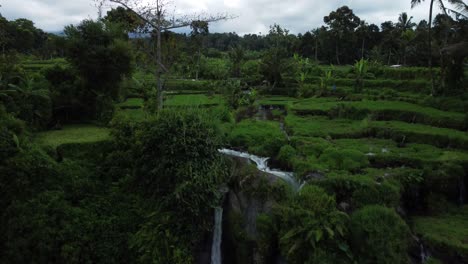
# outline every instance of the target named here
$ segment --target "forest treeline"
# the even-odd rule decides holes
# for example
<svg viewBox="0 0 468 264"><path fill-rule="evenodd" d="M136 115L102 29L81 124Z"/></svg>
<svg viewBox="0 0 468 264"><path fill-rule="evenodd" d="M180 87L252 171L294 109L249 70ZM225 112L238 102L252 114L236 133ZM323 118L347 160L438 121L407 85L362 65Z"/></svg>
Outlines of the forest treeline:
<svg viewBox="0 0 468 264"><path fill-rule="evenodd" d="M207 30L198 34L179 34L171 32L165 32L163 44L172 50L172 59L178 58L188 60L197 53L192 51L201 44L204 48L202 53L209 57L218 57L233 47L240 46L249 51L252 58L258 58L261 52L266 50L276 43L275 36L280 35L284 36L281 45L287 55L297 54L327 64L352 64L357 60L363 58L389 65L398 64L413 66L427 66L429 54L433 56L434 64L438 64L440 60L440 49L445 46L467 40L468 32L468 19L456 19L443 13L436 15L433 21L432 37L433 45L429 51L428 30L428 20L415 21L408 13L400 13L397 21L386 21L378 25L366 22L364 18L360 18L347 6L343 6L323 17L324 25L303 33L293 34L286 28L277 24L271 26L270 31L264 34L246 34L242 36L235 33L211 33ZM32 21L25 19L20 19L9 21L0 16L0 44L3 53L13 49L23 53L33 54L46 58L63 56L66 44L63 35L47 33L35 27ZM142 24L134 14L122 8L118 8L109 12L105 19L109 21L123 23L127 32L149 32L140 28ZM151 38L152 34L129 34L137 41L142 41L141 38Z"/></svg>

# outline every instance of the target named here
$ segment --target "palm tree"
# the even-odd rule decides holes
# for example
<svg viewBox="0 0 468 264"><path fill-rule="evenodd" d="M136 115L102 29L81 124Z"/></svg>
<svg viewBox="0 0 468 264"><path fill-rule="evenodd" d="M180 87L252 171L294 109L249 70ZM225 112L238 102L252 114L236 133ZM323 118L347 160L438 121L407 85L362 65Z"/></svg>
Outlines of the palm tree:
<svg viewBox="0 0 468 264"><path fill-rule="evenodd" d="M245 52L245 51L242 46L238 45L237 45L233 47L232 47L228 54L229 56L229 58L232 64L232 70L235 77L238 78L240 77L241 68L243 60L244 60Z"/></svg>
<svg viewBox="0 0 468 264"><path fill-rule="evenodd" d="M406 12L402 12L404 13L401 13L398 19L397 27L401 29L403 31L414 28L417 25L413 22L412 21L413 17L408 17L408 15Z"/></svg>
<svg viewBox="0 0 468 264"><path fill-rule="evenodd" d="M439 6L447 16L448 12L452 12L459 16L463 16L468 19L468 5L463 2L463 0L446 0L451 4L455 6L458 11L451 9L446 7L443 0L437 0L431 0L430 4L429 17L429 25L428 29L429 43L429 54L430 52L429 61L429 66L431 74L432 89L432 93L434 93L434 78L432 68L432 32L431 34L432 28L433 6L435 1L439 4ZM411 0L411 7L413 8L426 0Z"/></svg>

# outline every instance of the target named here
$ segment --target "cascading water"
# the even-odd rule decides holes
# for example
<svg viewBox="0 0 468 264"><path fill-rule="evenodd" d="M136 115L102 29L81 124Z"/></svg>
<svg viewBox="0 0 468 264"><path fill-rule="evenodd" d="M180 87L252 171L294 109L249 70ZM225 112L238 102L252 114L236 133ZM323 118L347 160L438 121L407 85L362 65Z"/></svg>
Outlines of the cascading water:
<svg viewBox="0 0 468 264"><path fill-rule="evenodd" d="M214 211L215 211L214 218L215 223L214 224L213 239L211 251L211 264L221 264L221 253L222 231L222 222L223 208L221 207L216 207Z"/></svg>
<svg viewBox="0 0 468 264"><path fill-rule="evenodd" d="M250 160L255 163L258 170L272 175L282 179L288 183L296 192L300 190L305 184L305 182L301 184L297 181L292 172L286 172L279 170L269 168L267 162L269 158L261 157L244 152L237 151L228 149L220 149L219 152L229 156L242 158ZM280 257L277 263L285 263ZM213 262L213 252L212 255L212 264L217 262ZM213 248L214 246L214 240L213 242Z"/></svg>
<svg viewBox="0 0 468 264"><path fill-rule="evenodd" d="M429 256L426 251L423 244L424 243L420 243L420 253L421 263L426 263L429 258Z"/></svg>
<svg viewBox="0 0 468 264"><path fill-rule="evenodd" d="M228 149L220 149L219 152L226 155L248 159L252 161L256 164L258 170L275 176L284 180L293 187L296 191L299 190L302 185L296 180L292 172L285 172L280 170L272 169L268 167L267 162L269 158L261 157L244 152L237 151Z"/></svg>
<svg viewBox="0 0 468 264"><path fill-rule="evenodd" d="M413 234L413 238L415 241L419 246L419 251L420 263L425 264L423 263L427 263L427 262L430 257L429 253L428 252L424 246L424 245L421 239L418 237L414 235Z"/></svg>

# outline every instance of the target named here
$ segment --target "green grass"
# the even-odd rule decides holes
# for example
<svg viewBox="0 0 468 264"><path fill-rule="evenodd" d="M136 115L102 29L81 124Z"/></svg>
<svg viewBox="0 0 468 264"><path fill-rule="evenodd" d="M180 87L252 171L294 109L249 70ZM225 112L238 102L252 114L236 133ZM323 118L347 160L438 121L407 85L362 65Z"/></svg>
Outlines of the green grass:
<svg viewBox="0 0 468 264"><path fill-rule="evenodd" d="M56 58L58 59L42 60L25 60L21 62L21 65L26 72L31 72L29 73L38 72L45 68L54 66L55 64L66 65L67 63L66 59L60 58Z"/></svg>
<svg viewBox="0 0 468 264"><path fill-rule="evenodd" d="M263 105L282 105L284 106L289 105L294 102L298 101L298 99L290 97L280 96L267 96L257 100L258 104Z"/></svg>
<svg viewBox="0 0 468 264"><path fill-rule="evenodd" d="M218 95L212 96L210 96L202 94L194 94L190 95L171 95L167 96L165 101L164 104L166 106L210 106L219 105L223 103L223 99Z"/></svg>
<svg viewBox="0 0 468 264"><path fill-rule="evenodd" d="M346 119L330 119L326 117L318 116L314 116L300 117L292 115L288 115L284 120L288 130L295 136L316 137L327 137L329 136L333 138L359 138L365 136L366 129L367 127L365 122Z"/></svg>
<svg viewBox="0 0 468 264"><path fill-rule="evenodd" d="M409 142L427 144L433 145L439 147L448 147L456 149L463 149L468 150L468 133L456 130L445 128L441 128L417 124L412 124L396 121L372 121L369 126L373 135L378 138L390 138L398 142Z"/></svg>
<svg viewBox="0 0 468 264"><path fill-rule="evenodd" d="M78 125L71 125L65 126L60 130L53 130L36 134L35 138L35 142L41 145L55 148L59 146L64 144L79 143L92 143L104 141L109 138L109 129L92 125L84 124Z"/></svg>
<svg viewBox="0 0 468 264"><path fill-rule="evenodd" d="M144 101L143 99L139 98L128 98L127 100L119 104L118 105L119 108L124 109L137 109L143 107Z"/></svg>
<svg viewBox="0 0 468 264"><path fill-rule="evenodd" d="M124 117L137 122L145 120L147 114L144 110L140 108L141 109L126 109L118 111L118 114L120 114L124 116Z"/></svg>
<svg viewBox="0 0 468 264"><path fill-rule="evenodd" d="M291 109L296 112L303 114L320 114L324 115L331 114L333 110L342 112L337 114L346 115L358 119L362 119L367 115L372 113L378 120L395 120L419 123L435 126L460 129L464 128L464 114L455 112L448 112L405 102L397 101L358 101L354 102L344 101L328 100L321 98L311 98L313 99L302 100L292 105ZM336 108L341 106L341 109Z"/></svg>
<svg viewBox="0 0 468 264"><path fill-rule="evenodd" d="M460 255L465 262L468 262L468 205L461 208L453 209L452 212L438 216L427 216L429 217L422 216L413 218L414 226L414 231L421 236L424 242L433 248L445 255L453 256L456 255Z"/></svg>
<svg viewBox="0 0 468 264"><path fill-rule="evenodd" d="M355 149L370 156L370 159L379 164L387 165L390 164L407 164L411 166L422 166L428 163L434 163L438 164L446 162L457 162L463 164L468 164L468 153L466 152L438 148L434 146L425 144L408 144L404 147L398 147L395 141L384 139L378 139L367 138L363 139L342 139L334 140L333 143L337 147L345 149Z"/></svg>

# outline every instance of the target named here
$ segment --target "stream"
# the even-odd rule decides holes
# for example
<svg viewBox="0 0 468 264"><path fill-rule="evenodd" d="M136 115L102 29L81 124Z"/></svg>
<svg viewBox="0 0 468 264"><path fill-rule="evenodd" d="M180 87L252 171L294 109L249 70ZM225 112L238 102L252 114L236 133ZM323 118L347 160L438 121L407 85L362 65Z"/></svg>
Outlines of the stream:
<svg viewBox="0 0 468 264"><path fill-rule="evenodd" d="M287 172L275 169L269 168L267 162L270 158L260 157L246 152L242 152L228 149L220 149L219 152L226 155L236 157L247 159L254 162L256 165L258 170L275 176L282 179L288 183L296 191L300 190L301 184L297 181L292 172Z"/></svg>

